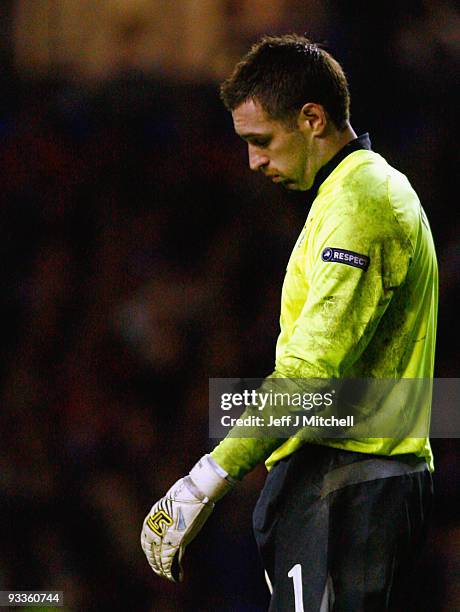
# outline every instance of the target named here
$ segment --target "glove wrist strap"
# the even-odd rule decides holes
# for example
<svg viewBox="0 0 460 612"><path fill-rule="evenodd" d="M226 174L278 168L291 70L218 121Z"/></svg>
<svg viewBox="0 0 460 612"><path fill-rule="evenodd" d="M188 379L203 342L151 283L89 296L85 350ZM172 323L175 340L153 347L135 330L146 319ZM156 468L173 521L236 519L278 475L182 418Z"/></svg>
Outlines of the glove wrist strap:
<svg viewBox="0 0 460 612"><path fill-rule="evenodd" d="M221 468L209 454L202 457L192 469L189 475L196 487L207 497L212 501L216 501L225 495L235 484L235 480L228 475L226 471Z"/></svg>

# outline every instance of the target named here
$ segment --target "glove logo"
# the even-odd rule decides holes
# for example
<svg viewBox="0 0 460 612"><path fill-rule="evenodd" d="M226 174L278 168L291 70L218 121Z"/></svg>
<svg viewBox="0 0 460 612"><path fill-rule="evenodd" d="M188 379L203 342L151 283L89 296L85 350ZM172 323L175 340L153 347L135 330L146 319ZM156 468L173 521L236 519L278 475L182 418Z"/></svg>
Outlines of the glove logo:
<svg viewBox="0 0 460 612"><path fill-rule="evenodd" d="M160 537L163 537L165 533L165 528L163 524L170 527L173 523L173 519L167 513L162 510L160 510L148 518L146 522L152 531Z"/></svg>

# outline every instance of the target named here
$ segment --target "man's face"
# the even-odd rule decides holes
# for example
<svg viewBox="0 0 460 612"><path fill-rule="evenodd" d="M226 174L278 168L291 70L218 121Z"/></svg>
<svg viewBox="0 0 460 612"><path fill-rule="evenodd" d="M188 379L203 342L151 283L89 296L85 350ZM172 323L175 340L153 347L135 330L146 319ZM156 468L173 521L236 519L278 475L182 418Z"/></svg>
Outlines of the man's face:
<svg viewBox="0 0 460 612"><path fill-rule="evenodd" d="M291 130L282 122L274 120L267 115L258 102L247 100L235 109L232 113L235 131L248 144L249 166L254 171L260 170L263 174L290 190L305 190L311 187L314 177L314 169L313 140L307 126L299 121L299 126Z"/></svg>

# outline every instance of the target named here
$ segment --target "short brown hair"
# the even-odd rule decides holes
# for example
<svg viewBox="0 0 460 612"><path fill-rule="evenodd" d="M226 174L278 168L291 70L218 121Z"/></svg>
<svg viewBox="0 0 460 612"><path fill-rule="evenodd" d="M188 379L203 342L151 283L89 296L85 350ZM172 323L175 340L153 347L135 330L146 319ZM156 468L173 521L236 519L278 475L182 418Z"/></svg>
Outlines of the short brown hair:
<svg viewBox="0 0 460 612"><path fill-rule="evenodd" d="M350 96L346 77L339 63L326 51L305 37L294 34L279 36L266 36L254 45L236 66L232 74L221 86L221 98L228 110L232 111L241 104L250 99L257 100L267 114L276 120L291 123L305 103L310 102L321 104L331 120L339 130L344 129L349 119Z"/></svg>

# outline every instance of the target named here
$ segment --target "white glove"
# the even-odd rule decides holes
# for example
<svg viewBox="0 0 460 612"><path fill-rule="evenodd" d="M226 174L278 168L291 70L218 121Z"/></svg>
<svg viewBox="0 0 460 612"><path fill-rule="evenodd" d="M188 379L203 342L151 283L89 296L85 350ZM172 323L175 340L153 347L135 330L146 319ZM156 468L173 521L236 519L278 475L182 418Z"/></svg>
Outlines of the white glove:
<svg viewBox="0 0 460 612"><path fill-rule="evenodd" d="M186 546L194 539L212 512L216 502L231 489L235 481L207 454L192 468L189 475L177 481L169 490L164 497L154 504L144 521L141 536L141 545L149 563L155 573L175 582L182 581L183 573L181 562Z"/></svg>

